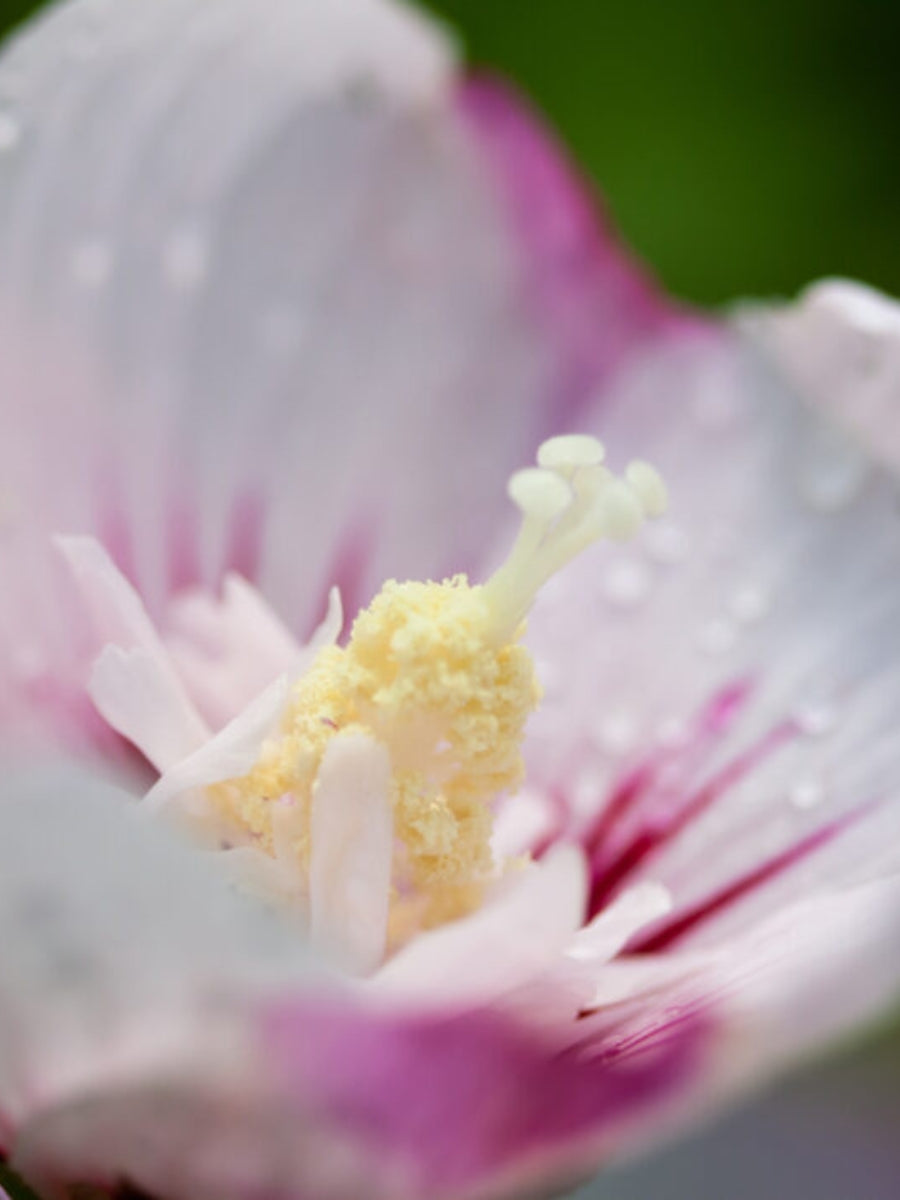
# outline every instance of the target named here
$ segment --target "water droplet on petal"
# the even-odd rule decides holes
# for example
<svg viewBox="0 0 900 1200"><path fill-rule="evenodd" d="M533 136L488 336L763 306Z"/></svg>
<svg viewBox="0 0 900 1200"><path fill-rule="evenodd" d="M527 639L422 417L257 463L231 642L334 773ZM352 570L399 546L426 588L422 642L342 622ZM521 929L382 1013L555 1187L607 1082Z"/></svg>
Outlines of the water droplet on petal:
<svg viewBox="0 0 900 1200"><path fill-rule="evenodd" d="M597 747L605 753L614 756L625 754L637 744L638 732L634 719L627 713L619 712L606 714L592 731L592 740Z"/></svg>
<svg viewBox="0 0 900 1200"><path fill-rule="evenodd" d="M10 111L0 111L0 153L10 151L20 144L22 133L20 120Z"/></svg>
<svg viewBox="0 0 900 1200"><path fill-rule="evenodd" d="M794 807L804 811L817 807L825 799L825 790L817 780L811 779L805 779L795 783L790 792L790 802Z"/></svg>
<svg viewBox="0 0 900 1200"><path fill-rule="evenodd" d="M677 749L686 746L690 737L689 729L685 721L679 717L670 717L661 721L657 729L656 738L659 745L667 749Z"/></svg>
<svg viewBox="0 0 900 1200"><path fill-rule="evenodd" d="M650 588L650 573L645 565L635 560L624 559L610 565L604 574L602 581L602 591L606 600L613 605L624 608L634 607L647 598Z"/></svg>
<svg viewBox="0 0 900 1200"><path fill-rule="evenodd" d="M698 636L698 644L701 650L711 655L723 655L733 648L737 639L737 630L732 622L724 618L719 617L708 621L700 630Z"/></svg>
<svg viewBox="0 0 900 1200"><path fill-rule="evenodd" d="M835 705L827 701L823 701L802 706L795 714L795 719L798 726L803 733L811 737L821 737L833 731L838 721L838 712Z"/></svg>
<svg viewBox="0 0 900 1200"><path fill-rule="evenodd" d="M863 450L844 434L834 430L820 430L801 456L798 484L801 499L816 512L833 513L843 509L858 496L869 473L869 463Z"/></svg>
<svg viewBox="0 0 900 1200"><path fill-rule="evenodd" d="M206 239L203 234L197 227L187 225L172 232L167 239L163 249L163 267L166 278L172 287L180 291L189 291L195 289L205 278L208 265L208 247Z"/></svg>
<svg viewBox="0 0 900 1200"><path fill-rule="evenodd" d="M733 595L729 606L732 615L740 624L754 624L762 620L770 610L770 599L768 595L762 588L752 585L745 585L737 590Z"/></svg>
<svg viewBox="0 0 900 1200"><path fill-rule="evenodd" d="M577 815L591 816L599 810L606 797L610 784L610 771L594 764L581 771L567 794L573 810Z"/></svg>
<svg viewBox="0 0 900 1200"><path fill-rule="evenodd" d="M722 385L722 381L714 380L707 386L702 387L696 395L693 404L693 415L699 426L711 432L725 430L735 423L740 413L740 401L734 390Z"/></svg>
<svg viewBox="0 0 900 1200"><path fill-rule="evenodd" d="M675 565L685 560L690 552L689 539L685 531L673 523L664 521L646 527L645 542L647 554L652 560L661 565Z"/></svg>

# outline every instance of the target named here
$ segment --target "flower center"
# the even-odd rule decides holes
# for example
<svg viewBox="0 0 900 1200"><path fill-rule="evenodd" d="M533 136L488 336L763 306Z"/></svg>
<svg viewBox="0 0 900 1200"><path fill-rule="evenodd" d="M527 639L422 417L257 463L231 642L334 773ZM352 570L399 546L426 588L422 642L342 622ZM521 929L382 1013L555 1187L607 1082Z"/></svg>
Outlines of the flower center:
<svg viewBox="0 0 900 1200"><path fill-rule="evenodd" d="M604 448L593 438L575 435L554 438L540 446L538 466L518 472L510 480L509 495L522 513L521 531L507 560L484 585L471 585L462 574L442 582L388 582L355 621L347 645L324 648L293 689L276 735L268 739L250 773L209 789L218 811L248 830L267 851L283 853L286 840L290 856L308 876L311 851L311 810L322 760L331 741L344 733L363 732L386 748L390 758L394 845L389 943L398 946L415 932L464 915L479 904L485 887L499 871L491 852L492 814L497 797L518 787L523 775L521 748L525 725L542 695L530 655L521 642L525 618L541 585L594 540L631 538L646 517L659 515L665 508L665 488L655 471L645 463L632 463L620 479L603 466Z"/></svg>

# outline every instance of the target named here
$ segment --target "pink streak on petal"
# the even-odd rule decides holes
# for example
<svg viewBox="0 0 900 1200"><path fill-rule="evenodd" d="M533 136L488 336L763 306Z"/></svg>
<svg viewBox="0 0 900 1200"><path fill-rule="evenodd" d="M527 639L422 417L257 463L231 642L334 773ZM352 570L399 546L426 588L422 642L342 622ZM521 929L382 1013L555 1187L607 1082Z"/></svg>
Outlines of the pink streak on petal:
<svg viewBox="0 0 900 1200"><path fill-rule="evenodd" d="M563 787L555 788L552 795L557 820L554 827L532 850L532 856L539 860L559 839L576 836L590 857L595 857L607 847L619 826L656 792L664 775L677 766L682 777L697 770L742 713L753 691L753 683L748 680L739 680L716 693L695 719L692 730L684 744L650 754L627 772L616 785L587 828L576 833L570 805Z"/></svg>
<svg viewBox="0 0 900 1200"><path fill-rule="evenodd" d="M174 595L183 590L196 585L202 581L202 569L200 556L197 503L185 491L171 498L169 505L168 532L169 552L168 556L169 594Z"/></svg>
<svg viewBox="0 0 900 1200"><path fill-rule="evenodd" d="M858 820L864 814L855 812L827 824L771 858L656 929L641 937L625 951L629 954L653 954L668 950L709 920L720 914L826 845Z"/></svg>
<svg viewBox="0 0 900 1200"><path fill-rule="evenodd" d="M143 786L148 786L156 776L155 770L140 750L108 725L99 714L82 686L44 675L20 687L19 704L39 713L44 738L51 738L52 744L67 753L77 756L96 757L115 771ZM0 724L13 720L0 708Z"/></svg>
<svg viewBox="0 0 900 1200"><path fill-rule="evenodd" d="M417 1015L362 1018L348 1009L333 1006L328 1010L286 1005L273 1012L266 1028L274 1059L301 1105L309 1102L378 1155L383 1165L412 1169L419 1194L440 1197L463 1195L494 1177L535 1170L582 1156L588 1143L596 1154L628 1119L690 1084L706 1032L694 1023L660 1032L650 1055L611 1046L586 1023L583 1037L574 1045L556 1046L543 1035L487 1009L434 1017Z"/></svg>
<svg viewBox="0 0 900 1200"><path fill-rule="evenodd" d="M138 577L134 543L134 531L124 508L123 492L114 472L108 472L98 486L98 495L96 503L96 526L98 538L105 547L116 566L133 584Z"/></svg>
<svg viewBox="0 0 900 1200"><path fill-rule="evenodd" d="M610 858L604 854L602 846L594 863L594 878L589 905L589 918L597 914L645 861L686 829L689 824L705 813L722 797L800 732L794 722L785 721L771 729L746 751L738 755L673 813L645 823L621 851Z"/></svg>
<svg viewBox="0 0 900 1200"><path fill-rule="evenodd" d="M690 766L695 768L731 727L744 708L752 692L752 685L747 681L739 681L716 694L700 714L687 744L668 751L660 751L631 770L615 789L594 823L581 838L589 854L601 852L616 827L640 802L656 784L663 770L676 760L689 760Z"/></svg>
<svg viewBox="0 0 900 1200"><path fill-rule="evenodd" d="M553 399L552 418L555 427L573 424L590 401L595 387L612 373L636 345L665 331L699 327L700 321L667 301L645 270L634 263L619 246L606 215L551 133L509 85L493 77L478 74L469 78L460 92L460 109L486 151L515 225L529 250L532 265L531 292L560 345L567 375Z"/></svg>
<svg viewBox="0 0 900 1200"><path fill-rule="evenodd" d="M253 583L258 579L265 525L265 501L258 492L245 490L236 497L232 509L229 525L229 540L226 548L223 566L223 575L231 570Z"/></svg>

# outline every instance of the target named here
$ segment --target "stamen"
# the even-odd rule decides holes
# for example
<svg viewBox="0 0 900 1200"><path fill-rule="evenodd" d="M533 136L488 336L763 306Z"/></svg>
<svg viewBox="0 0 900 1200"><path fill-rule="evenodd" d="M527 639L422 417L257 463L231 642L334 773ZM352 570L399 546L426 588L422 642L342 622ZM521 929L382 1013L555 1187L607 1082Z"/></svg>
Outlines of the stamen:
<svg viewBox="0 0 900 1200"><path fill-rule="evenodd" d="M460 917L480 904L485 887L499 871L491 850L492 807L498 795L517 789L524 773L521 746L526 722L541 697L531 658L520 642L526 616L541 586L595 540L625 540L665 508L665 487L647 463L633 462L619 479L604 464L605 448L592 436L568 435L547 440L538 450L537 465L515 473L507 490L521 514L521 527L506 563L481 587L461 576L441 582L387 582L368 608L358 615L346 646L326 646L292 688L278 728L247 775L215 786L207 795L230 822L244 827L253 843L282 860L292 855L306 886L323 881L313 868L321 858L322 830L338 819L340 806L321 785L337 737L383 750L391 772L385 794L392 820L391 897L388 942L395 949L420 930ZM332 829L334 845L355 845L349 815L346 828Z"/></svg>
<svg viewBox="0 0 900 1200"><path fill-rule="evenodd" d="M557 470L563 473L576 470L580 467L599 465L605 458L605 448L601 442L589 435L572 434L556 436L547 440L538 448L537 461L541 467Z"/></svg>
<svg viewBox="0 0 900 1200"><path fill-rule="evenodd" d="M624 541L634 536L645 519L662 515L667 505L666 489L658 473L648 464L639 460L629 464L623 479L618 479L602 464L606 454L600 441L585 435L565 435L548 440L539 448L537 459L541 466L516 473L510 482L510 496L524 514L520 534L508 559L483 588L494 619L494 637L500 640L512 638L544 583L596 540ZM569 499L564 505L562 489L550 485L551 478L566 487Z"/></svg>
<svg viewBox="0 0 900 1200"><path fill-rule="evenodd" d="M630 463L626 470L626 480L641 503L645 516L653 518L662 516L666 510L668 501L667 490L664 483L656 469L644 461L638 460Z"/></svg>

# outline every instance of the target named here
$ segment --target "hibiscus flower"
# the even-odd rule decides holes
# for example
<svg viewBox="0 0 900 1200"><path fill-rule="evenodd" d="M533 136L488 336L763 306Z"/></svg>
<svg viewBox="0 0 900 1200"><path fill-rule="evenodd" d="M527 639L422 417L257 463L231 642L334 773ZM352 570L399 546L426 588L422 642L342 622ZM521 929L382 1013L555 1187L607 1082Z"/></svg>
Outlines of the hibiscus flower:
<svg viewBox="0 0 900 1200"><path fill-rule="evenodd" d="M0 1151L41 1194L233 1200L445 1200L556 1193L885 1009L900 984L900 749L892 727L900 693L896 395L900 316L891 302L855 284L820 284L789 308L748 307L717 321L672 305L620 248L553 140L504 84L462 74L447 34L410 9L384 0L78 0L52 9L11 44L0 66L0 463L3 503L0 549Z"/></svg>

